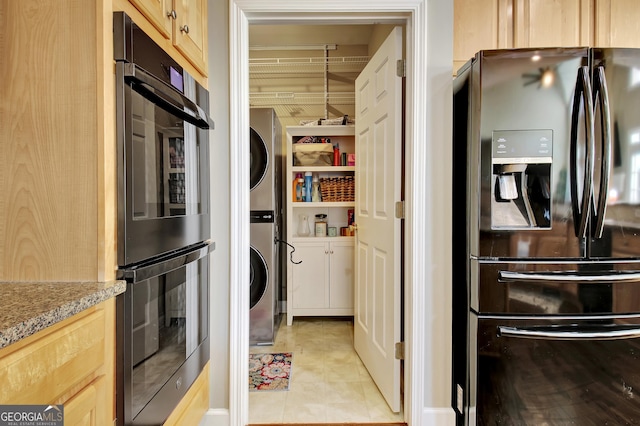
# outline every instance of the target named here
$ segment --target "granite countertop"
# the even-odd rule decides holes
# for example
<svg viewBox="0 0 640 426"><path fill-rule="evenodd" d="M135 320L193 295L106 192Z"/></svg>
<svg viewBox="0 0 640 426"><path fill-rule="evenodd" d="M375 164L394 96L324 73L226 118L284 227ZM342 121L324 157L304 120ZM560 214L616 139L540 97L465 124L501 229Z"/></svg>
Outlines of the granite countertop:
<svg viewBox="0 0 640 426"><path fill-rule="evenodd" d="M107 282L0 282L0 348L3 348L97 304L123 293L126 289L126 282L118 280Z"/></svg>

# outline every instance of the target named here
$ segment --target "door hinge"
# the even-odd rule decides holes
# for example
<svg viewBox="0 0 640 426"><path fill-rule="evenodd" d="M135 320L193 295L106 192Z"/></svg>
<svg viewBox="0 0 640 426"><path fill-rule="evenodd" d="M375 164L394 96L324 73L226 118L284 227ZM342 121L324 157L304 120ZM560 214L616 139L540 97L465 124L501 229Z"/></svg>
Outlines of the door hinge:
<svg viewBox="0 0 640 426"><path fill-rule="evenodd" d="M403 201L399 201L395 203L395 217L398 219L405 219L405 204L404 199Z"/></svg>
<svg viewBox="0 0 640 426"><path fill-rule="evenodd" d="M406 77L406 60L402 59L398 59L400 60L397 60L397 76L402 78Z"/></svg>
<svg viewBox="0 0 640 426"><path fill-rule="evenodd" d="M405 344L402 340L402 342L399 342L395 343L395 359L402 360L404 360L405 350Z"/></svg>

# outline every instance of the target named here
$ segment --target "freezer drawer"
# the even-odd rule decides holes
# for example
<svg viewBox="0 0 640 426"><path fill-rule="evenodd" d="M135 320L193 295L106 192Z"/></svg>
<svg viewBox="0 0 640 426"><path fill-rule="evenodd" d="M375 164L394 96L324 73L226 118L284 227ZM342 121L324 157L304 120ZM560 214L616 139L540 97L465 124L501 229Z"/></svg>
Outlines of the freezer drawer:
<svg viewBox="0 0 640 426"><path fill-rule="evenodd" d="M472 316L471 327L472 332L470 384L469 424L486 425L539 425L543 424L568 425L640 424L640 398L635 394L640 387L640 371L637 367L640 354L640 317L619 319L553 321L549 320L510 320Z"/></svg>
<svg viewBox="0 0 640 426"><path fill-rule="evenodd" d="M561 263L542 262L538 263L522 262L483 262L475 260L471 262L471 310L481 314L489 314L526 315L530 314L559 315L625 314L640 313L640 262L609 263L593 262Z"/></svg>

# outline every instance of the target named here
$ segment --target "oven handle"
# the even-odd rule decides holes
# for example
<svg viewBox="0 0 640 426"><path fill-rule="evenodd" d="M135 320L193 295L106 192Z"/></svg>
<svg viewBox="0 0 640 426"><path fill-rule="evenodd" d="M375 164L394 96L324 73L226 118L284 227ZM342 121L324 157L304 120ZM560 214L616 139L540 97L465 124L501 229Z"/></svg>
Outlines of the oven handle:
<svg viewBox="0 0 640 426"><path fill-rule="evenodd" d="M627 326L614 327L608 326L602 326L603 330L593 331L593 324L589 328L581 331L579 327L572 327L572 329L565 327L521 327L498 326L497 331L498 337L508 337L530 339L559 340L614 340L640 338L640 327L631 328Z"/></svg>
<svg viewBox="0 0 640 426"><path fill-rule="evenodd" d="M214 123L203 109L184 95L173 88L166 83L132 63L123 63L125 80L133 83L139 85L146 95L154 98L150 100L157 102L168 109L170 113L182 118L198 127L205 129L214 129Z"/></svg>
<svg viewBox="0 0 640 426"><path fill-rule="evenodd" d="M524 272L498 271L498 282L517 282L521 281L534 282L576 282L599 283L609 283L632 282L640 281L640 272L636 271L621 271L615 274L602 274L594 275L582 274L574 272Z"/></svg>
<svg viewBox="0 0 640 426"><path fill-rule="evenodd" d="M215 249L215 243L208 240L203 243L184 251L180 253L173 253L157 259L131 266L125 267L117 270L117 279L123 279L133 283L144 281L157 276L163 275L200 259L206 256Z"/></svg>

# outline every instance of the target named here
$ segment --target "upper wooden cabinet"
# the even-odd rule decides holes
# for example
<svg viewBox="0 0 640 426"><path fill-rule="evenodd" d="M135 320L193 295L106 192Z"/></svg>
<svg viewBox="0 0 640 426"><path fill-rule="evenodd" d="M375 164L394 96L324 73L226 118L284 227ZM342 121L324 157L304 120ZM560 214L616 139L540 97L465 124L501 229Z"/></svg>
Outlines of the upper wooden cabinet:
<svg viewBox="0 0 640 426"><path fill-rule="evenodd" d="M595 20L594 41L596 46L603 47L640 47L640 39L638 36L640 29L640 3L636 0L597 0L595 3Z"/></svg>
<svg viewBox="0 0 640 426"><path fill-rule="evenodd" d="M553 1L515 0L513 4L513 47L542 47L573 46L587 46L592 44L593 13L591 0L557 0Z"/></svg>
<svg viewBox="0 0 640 426"><path fill-rule="evenodd" d="M472 58L477 51L489 49L507 48L512 46L512 13L511 0L454 0L454 74L466 62Z"/></svg>
<svg viewBox="0 0 640 426"><path fill-rule="evenodd" d="M172 0L130 0L130 1L156 28L165 38L170 39L172 35L173 28L172 13L173 8L172 4Z"/></svg>
<svg viewBox="0 0 640 426"><path fill-rule="evenodd" d="M173 0L176 13L176 18L173 24L173 42L177 49L181 51L203 75L207 75L207 0Z"/></svg>
<svg viewBox="0 0 640 426"><path fill-rule="evenodd" d="M162 35L171 41L173 45L203 76L207 76L207 0L129 0Z"/></svg>
<svg viewBox="0 0 640 426"><path fill-rule="evenodd" d="M601 47L640 47L640 40L637 36L640 29L640 3L636 0L558 0L549 1L528 0L454 0L454 73L479 50L503 48L596 46Z"/></svg>

